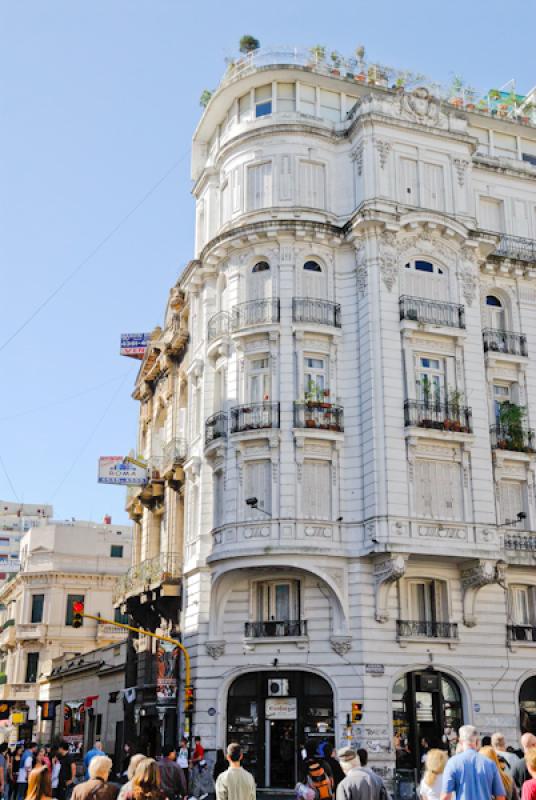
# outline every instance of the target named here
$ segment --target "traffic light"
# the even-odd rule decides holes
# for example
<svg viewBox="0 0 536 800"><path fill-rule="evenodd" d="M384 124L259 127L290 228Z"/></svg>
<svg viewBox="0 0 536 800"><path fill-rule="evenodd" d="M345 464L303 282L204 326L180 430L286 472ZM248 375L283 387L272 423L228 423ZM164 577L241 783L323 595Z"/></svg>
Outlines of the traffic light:
<svg viewBox="0 0 536 800"><path fill-rule="evenodd" d="M194 708L194 699L195 701L194 688L191 686L185 686L185 697L184 708L185 712L193 712Z"/></svg>
<svg viewBox="0 0 536 800"><path fill-rule="evenodd" d="M363 712L363 702L352 702L352 722L357 723L362 720Z"/></svg>
<svg viewBox="0 0 536 800"><path fill-rule="evenodd" d="M73 604L73 609L72 628L80 628L83 624L84 607L84 603L80 601L74 601Z"/></svg>

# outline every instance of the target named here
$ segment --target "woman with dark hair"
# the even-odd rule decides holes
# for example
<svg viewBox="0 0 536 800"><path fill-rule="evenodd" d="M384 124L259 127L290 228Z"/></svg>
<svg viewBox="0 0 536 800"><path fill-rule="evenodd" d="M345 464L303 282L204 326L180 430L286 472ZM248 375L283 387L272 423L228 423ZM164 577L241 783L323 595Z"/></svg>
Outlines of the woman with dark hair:
<svg viewBox="0 0 536 800"><path fill-rule="evenodd" d="M52 796L52 792L50 772L46 764L38 764L38 765L30 771L28 783L28 789L26 795L26 800L51 800Z"/></svg>

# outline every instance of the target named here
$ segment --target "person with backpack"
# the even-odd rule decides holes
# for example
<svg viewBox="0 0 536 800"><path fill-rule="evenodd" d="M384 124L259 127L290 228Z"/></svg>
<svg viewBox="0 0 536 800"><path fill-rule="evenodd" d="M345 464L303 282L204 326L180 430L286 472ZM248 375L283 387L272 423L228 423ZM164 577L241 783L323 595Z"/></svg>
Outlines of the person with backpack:
<svg viewBox="0 0 536 800"><path fill-rule="evenodd" d="M302 783L314 790L315 796L315 800L332 800L334 793L334 782L331 768L327 762L322 758L316 755L317 742L312 741L308 741L305 746L307 757L303 762L302 769Z"/></svg>
<svg viewBox="0 0 536 800"><path fill-rule="evenodd" d="M381 778L370 769L362 767L357 752L349 747L344 747L338 751L339 760L346 777L338 786L335 800L389 800L389 795Z"/></svg>

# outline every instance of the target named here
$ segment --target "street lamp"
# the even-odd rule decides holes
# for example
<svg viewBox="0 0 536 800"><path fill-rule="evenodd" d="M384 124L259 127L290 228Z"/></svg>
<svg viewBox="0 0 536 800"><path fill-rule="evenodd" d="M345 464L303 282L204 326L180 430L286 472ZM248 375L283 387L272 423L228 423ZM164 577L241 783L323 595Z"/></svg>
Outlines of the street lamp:
<svg viewBox="0 0 536 800"><path fill-rule="evenodd" d="M526 519L527 515L525 512L519 512L516 514L517 520L506 520L504 523L497 525L498 528L511 526L516 525Z"/></svg>
<svg viewBox="0 0 536 800"><path fill-rule="evenodd" d="M271 513L268 512L258 506L258 498L256 497L250 497L245 499L245 501L247 505L251 508L261 512L265 514L271 518L272 517Z"/></svg>

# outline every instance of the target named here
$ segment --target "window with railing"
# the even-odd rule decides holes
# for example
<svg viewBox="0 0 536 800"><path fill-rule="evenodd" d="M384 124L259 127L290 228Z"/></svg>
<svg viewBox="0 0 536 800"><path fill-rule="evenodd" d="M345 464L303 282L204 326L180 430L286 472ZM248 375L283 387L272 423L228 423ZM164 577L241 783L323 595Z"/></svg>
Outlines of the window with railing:
<svg viewBox="0 0 536 800"><path fill-rule="evenodd" d="M206 446L219 439L225 438L227 434L227 413L220 411L207 418L205 422L205 444Z"/></svg>
<svg viewBox="0 0 536 800"><path fill-rule="evenodd" d="M397 624L397 637L402 638L411 638L415 637L457 639L457 624L448 622L448 608L447 585L445 581L433 579L411 579L405 582L405 603L409 619L398 619Z"/></svg>
<svg viewBox="0 0 536 800"><path fill-rule="evenodd" d="M495 256L508 258L532 263L536 262L536 240L529 238L502 234L499 244L493 254Z"/></svg>
<svg viewBox="0 0 536 800"><path fill-rule="evenodd" d="M522 356L526 357L528 355L527 340L526 335L503 330L499 330L491 328L487 328L483 330L483 346L485 352L494 352L506 354Z"/></svg>
<svg viewBox="0 0 536 800"><path fill-rule="evenodd" d="M266 298L247 301L232 308L231 328L234 332L247 327L258 325L268 324L279 322L280 316L280 304L278 298Z"/></svg>
<svg viewBox="0 0 536 800"><path fill-rule="evenodd" d="M510 623L508 626L508 637L510 641L524 641L536 643L536 586L510 586L509 591L510 615Z"/></svg>
<svg viewBox="0 0 536 800"><path fill-rule="evenodd" d="M257 429L272 428L278 428L280 423L279 403L266 401L255 403L248 403L231 408L230 412L231 418L231 427L230 432L234 433Z"/></svg>
<svg viewBox="0 0 536 800"><path fill-rule="evenodd" d="M254 638L273 637L304 636L307 632L307 622L300 619L300 581L293 579L275 580L254 582L252 589L253 594L252 604L255 609L256 621L245 622L245 636Z"/></svg>
<svg viewBox="0 0 536 800"><path fill-rule="evenodd" d="M400 319L423 323L463 329L465 326L465 313L463 305L451 303L404 295L400 299L399 303L400 311Z"/></svg>
<svg viewBox="0 0 536 800"><path fill-rule="evenodd" d="M224 311L220 311L212 316L208 321L207 330L207 338L209 343L229 333L230 325L230 316L228 312Z"/></svg>
<svg viewBox="0 0 536 800"><path fill-rule="evenodd" d="M405 427L413 426L453 432L472 433L472 415L471 408L454 403L426 400L419 401L407 400L404 405Z"/></svg>
<svg viewBox="0 0 536 800"><path fill-rule="evenodd" d="M307 297L293 297L293 322L305 322L341 328L341 313L340 304L326 300Z"/></svg>

